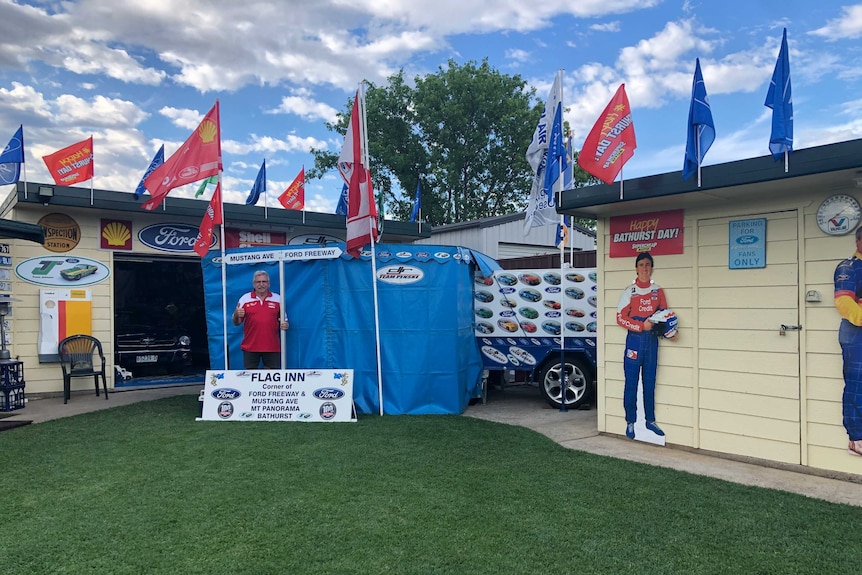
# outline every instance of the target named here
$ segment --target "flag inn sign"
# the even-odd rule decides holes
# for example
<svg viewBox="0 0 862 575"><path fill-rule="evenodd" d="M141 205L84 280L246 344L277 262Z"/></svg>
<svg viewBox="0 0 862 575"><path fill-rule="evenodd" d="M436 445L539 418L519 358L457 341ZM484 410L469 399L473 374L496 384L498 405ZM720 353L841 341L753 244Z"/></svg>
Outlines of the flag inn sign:
<svg viewBox="0 0 862 575"><path fill-rule="evenodd" d="M729 269L746 269L765 268L766 224L766 218L756 218L758 219L734 220L729 222Z"/></svg>

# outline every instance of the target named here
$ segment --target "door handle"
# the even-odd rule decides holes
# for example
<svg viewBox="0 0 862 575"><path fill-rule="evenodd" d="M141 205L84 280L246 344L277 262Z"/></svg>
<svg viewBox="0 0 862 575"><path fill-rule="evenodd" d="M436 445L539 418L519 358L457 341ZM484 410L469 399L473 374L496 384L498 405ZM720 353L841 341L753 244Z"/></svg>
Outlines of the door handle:
<svg viewBox="0 0 862 575"><path fill-rule="evenodd" d="M802 325L789 325L781 324L780 329L780 335L785 337L787 331L802 331Z"/></svg>

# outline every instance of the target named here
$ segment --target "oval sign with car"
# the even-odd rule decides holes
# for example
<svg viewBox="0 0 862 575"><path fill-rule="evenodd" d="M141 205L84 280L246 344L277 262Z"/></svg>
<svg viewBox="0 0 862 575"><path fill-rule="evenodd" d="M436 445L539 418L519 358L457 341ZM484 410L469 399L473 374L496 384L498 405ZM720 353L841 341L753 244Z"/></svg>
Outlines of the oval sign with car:
<svg viewBox="0 0 862 575"><path fill-rule="evenodd" d="M21 279L33 284L56 287L71 287L88 286L102 282L110 276L110 269L104 264L98 261L83 257L57 256L46 256L27 259L16 266L15 273Z"/></svg>

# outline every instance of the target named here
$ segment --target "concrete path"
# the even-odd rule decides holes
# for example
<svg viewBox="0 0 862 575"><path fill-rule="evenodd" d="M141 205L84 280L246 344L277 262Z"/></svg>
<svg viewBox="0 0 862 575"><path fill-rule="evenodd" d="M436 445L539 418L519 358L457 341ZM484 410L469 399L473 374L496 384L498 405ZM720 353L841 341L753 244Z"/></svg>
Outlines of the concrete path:
<svg viewBox="0 0 862 575"><path fill-rule="evenodd" d="M468 407L465 415L491 421L526 427L543 434L567 448L679 470L748 485L777 489L834 502L862 506L862 476L848 476L837 479L818 475L803 467L787 468L772 467L768 461L744 462L676 447L661 447L631 440L624 437L597 433L597 410L571 410L563 412L548 405L534 386L507 387L504 391L490 391L486 405L479 404Z"/></svg>

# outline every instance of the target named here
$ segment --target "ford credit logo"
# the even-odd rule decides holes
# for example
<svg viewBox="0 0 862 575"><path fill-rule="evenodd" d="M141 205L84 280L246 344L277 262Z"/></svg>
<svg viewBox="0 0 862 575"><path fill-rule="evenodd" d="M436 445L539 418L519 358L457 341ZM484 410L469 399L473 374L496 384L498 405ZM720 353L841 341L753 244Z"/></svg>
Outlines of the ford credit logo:
<svg viewBox="0 0 862 575"><path fill-rule="evenodd" d="M758 237L753 235L744 235L737 238L736 242L741 245L748 245L756 243L758 241Z"/></svg>
<svg viewBox="0 0 862 575"><path fill-rule="evenodd" d="M313 396L318 399L325 400L336 400L342 398L345 394L342 390L335 388L321 388L313 391Z"/></svg>
<svg viewBox="0 0 862 575"><path fill-rule="evenodd" d="M213 398L220 400L227 400L236 399L242 396L241 392L235 389L229 388L219 388L214 390L211 394Z"/></svg>

